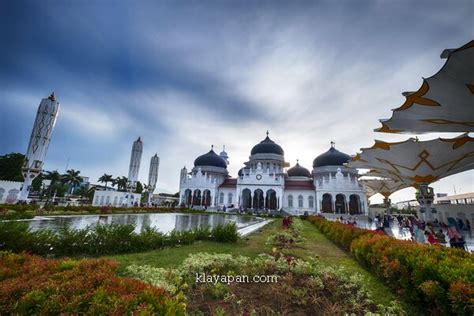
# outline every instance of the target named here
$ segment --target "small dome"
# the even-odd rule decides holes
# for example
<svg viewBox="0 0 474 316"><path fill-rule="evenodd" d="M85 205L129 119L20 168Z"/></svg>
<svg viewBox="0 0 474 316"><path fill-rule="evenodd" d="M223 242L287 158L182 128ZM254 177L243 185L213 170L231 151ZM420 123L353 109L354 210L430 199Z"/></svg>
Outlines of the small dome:
<svg viewBox="0 0 474 316"><path fill-rule="evenodd" d="M267 131L267 137L262 141L258 144L253 147L251 151L251 155L258 154L269 154L267 153L273 154L284 155L284 151L283 150L280 146L270 139Z"/></svg>
<svg viewBox="0 0 474 316"><path fill-rule="evenodd" d="M289 177L311 177L311 174L308 169L305 168L299 165L299 162L297 162L297 164L293 167L289 169L288 169L287 173Z"/></svg>
<svg viewBox="0 0 474 316"><path fill-rule="evenodd" d="M342 166L343 164L348 162L351 158L350 156L335 149L334 144L332 144L330 149L326 152L316 157L313 161L313 168L327 166Z"/></svg>
<svg viewBox="0 0 474 316"><path fill-rule="evenodd" d="M243 169L245 168L241 168L240 170L239 168L238 175L240 178L243 174Z"/></svg>
<svg viewBox="0 0 474 316"><path fill-rule="evenodd" d="M207 153L203 155L202 155L195 159L194 164L195 167L202 166L211 166L215 167L226 168L227 166L226 162L218 155L212 149Z"/></svg>

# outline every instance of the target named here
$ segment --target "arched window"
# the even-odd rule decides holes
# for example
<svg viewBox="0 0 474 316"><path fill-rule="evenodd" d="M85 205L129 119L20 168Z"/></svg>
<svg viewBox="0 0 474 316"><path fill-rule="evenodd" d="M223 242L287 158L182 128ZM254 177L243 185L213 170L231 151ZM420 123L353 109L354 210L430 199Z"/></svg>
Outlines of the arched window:
<svg viewBox="0 0 474 316"><path fill-rule="evenodd" d="M114 198L113 205L116 206L118 201L118 197L116 195Z"/></svg>
<svg viewBox="0 0 474 316"><path fill-rule="evenodd" d="M288 207L293 207L293 197L294 196L290 195L288 197Z"/></svg>
<svg viewBox="0 0 474 316"><path fill-rule="evenodd" d="M234 194L230 193L228 195L228 204L232 204L233 200L233 195Z"/></svg>
<svg viewBox="0 0 474 316"><path fill-rule="evenodd" d="M304 196L300 195L298 197L298 206L299 208L303 208L303 197Z"/></svg>
<svg viewBox="0 0 474 316"><path fill-rule="evenodd" d="M309 196L308 199L308 207L310 208L314 208L314 198L313 196Z"/></svg>
<svg viewBox="0 0 474 316"><path fill-rule="evenodd" d="M222 191L219 195L219 203L222 204L224 203L224 194Z"/></svg>
<svg viewBox="0 0 474 316"><path fill-rule="evenodd" d="M106 203L105 201L106 205L108 205L110 204L110 196L107 196L106 199Z"/></svg>

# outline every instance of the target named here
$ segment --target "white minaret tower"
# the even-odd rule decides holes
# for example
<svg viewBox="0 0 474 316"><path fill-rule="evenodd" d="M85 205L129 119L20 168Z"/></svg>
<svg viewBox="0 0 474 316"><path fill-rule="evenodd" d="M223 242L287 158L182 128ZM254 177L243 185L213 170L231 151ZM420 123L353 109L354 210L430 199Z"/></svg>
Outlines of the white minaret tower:
<svg viewBox="0 0 474 316"><path fill-rule="evenodd" d="M133 144L131 154L128 177L128 182L129 192L133 192L133 191L136 187L136 182L137 184L142 153L143 151L143 143L141 139L141 137L139 137ZM128 199L130 202L130 193L129 195L129 199Z"/></svg>
<svg viewBox="0 0 474 316"><path fill-rule="evenodd" d="M159 164L160 160L156 153L151 159L150 164L148 182L148 206L152 205L151 204L151 198L154 191L155 190L158 177Z"/></svg>
<svg viewBox="0 0 474 316"><path fill-rule="evenodd" d="M38 108L36 117L30 138L26 156L22 169L22 173L24 178L24 182L20 194L19 200L23 202L27 200L32 181L38 176L42 169L48 148L59 111L60 106L55 97L54 92L47 98L43 98Z"/></svg>
<svg viewBox="0 0 474 316"><path fill-rule="evenodd" d="M184 192L182 192L182 188L185 182L188 175L188 172L186 166L185 166L181 169L180 174L180 181L179 186L180 198L179 196L180 201L180 205L185 201Z"/></svg>
<svg viewBox="0 0 474 316"><path fill-rule="evenodd" d="M222 152L218 155L227 163L225 164L229 165L229 157L226 151L225 150L225 146L224 144Z"/></svg>

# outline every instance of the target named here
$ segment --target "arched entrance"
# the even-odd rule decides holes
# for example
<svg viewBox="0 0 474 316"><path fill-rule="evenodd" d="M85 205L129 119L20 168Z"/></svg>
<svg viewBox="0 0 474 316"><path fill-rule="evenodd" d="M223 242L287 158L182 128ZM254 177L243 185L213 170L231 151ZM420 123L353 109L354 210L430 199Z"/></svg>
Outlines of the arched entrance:
<svg viewBox="0 0 474 316"><path fill-rule="evenodd" d="M249 189L246 189L242 190L241 204L242 208L246 209L251 208L251 192Z"/></svg>
<svg viewBox="0 0 474 316"><path fill-rule="evenodd" d="M190 189L186 189L184 195L183 199L183 203L184 203L189 206L190 204L191 206L192 200L192 193Z"/></svg>
<svg viewBox="0 0 474 316"><path fill-rule="evenodd" d="M336 197L335 205L336 213L346 213L346 200L344 195L342 194L337 194Z"/></svg>
<svg viewBox="0 0 474 316"><path fill-rule="evenodd" d="M202 205L201 204L201 191L198 189L194 191L193 196L193 203L191 204L198 206Z"/></svg>
<svg viewBox="0 0 474 316"><path fill-rule="evenodd" d="M272 189L271 189L267 191L266 196L265 207L270 210L276 210L277 208L277 201L276 192Z"/></svg>
<svg viewBox="0 0 474 316"><path fill-rule="evenodd" d="M211 195L210 190L204 190L203 192L203 196L202 205L205 206L210 206L211 202Z"/></svg>
<svg viewBox="0 0 474 316"><path fill-rule="evenodd" d="M360 199L358 195L352 194L349 198L349 211L351 215L357 214L361 214Z"/></svg>
<svg viewBox="0 0 474 316"><path fill-rule="evenodd" d="M321 211L327 213L333 213L332 201L332 197L331 194L326 193L325 195L324 193L322 200Z"/></svg>
<svg viewBox="0 0 474 316"><path fill-rule="evenodd" d="M253 208L256 209L263 209L264 207L264 202L263 191L260 189L258 189L254 191L253 204Z"/></svg>

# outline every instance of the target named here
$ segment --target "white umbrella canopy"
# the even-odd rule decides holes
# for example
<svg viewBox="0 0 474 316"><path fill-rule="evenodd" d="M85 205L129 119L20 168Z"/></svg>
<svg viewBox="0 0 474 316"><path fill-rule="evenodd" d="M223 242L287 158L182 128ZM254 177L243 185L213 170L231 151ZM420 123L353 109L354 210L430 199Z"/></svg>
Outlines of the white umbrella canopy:
<svg viewBox="0 0 474 316"><path fill-rule="evenodd" d="M422 141L412 138L402 142L390 143L376 140L372 147L360 149L362 152L353 157L347 164L347 167L369 169L372 171L364 175L376 176L380 176L403 182L408 185L417 187L422 184L429 184L447 176L462 172L467 170L474 169L474 138L471 138L467 133L451 139L439 138L427 141Z"/></svg>
<svg viewBox="0 0 474 316"><path fill-rule="evenodd" d="M421 87L415 92L404 93L406 100L404 104L393 110L392 117L386 120L380 120L382 127L374 130L378 132L419 134L435 132L474 132L474 40L457 49L451 50L445 50L441 56L448 56L446 62L439 72L429 78L423 80Z"/></svg>
<svg viewBox="0 0 474 316"><path fill-rule="evenodd" d="M389 178L383 178L381 179L359 179L359 182L363 184L367 189L369 197L374 195L378 193L382 194L386 199L393 193L399 190L409 187L410 185L406 183L401 181L397 181Z"/></svg>

